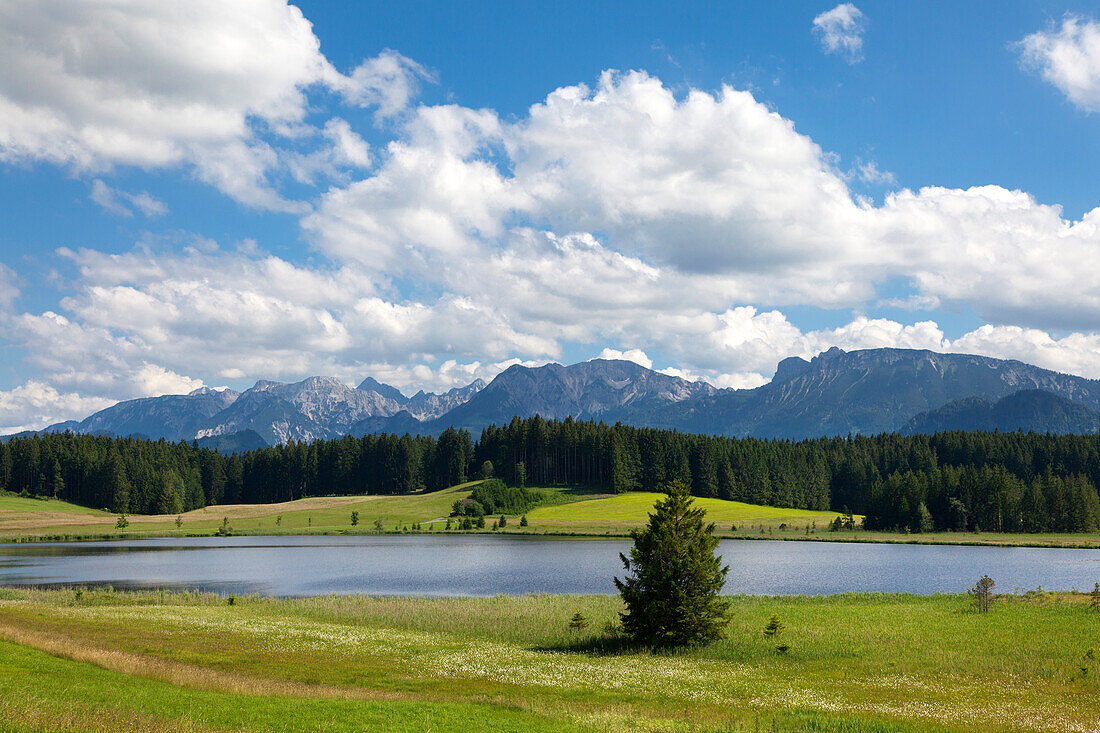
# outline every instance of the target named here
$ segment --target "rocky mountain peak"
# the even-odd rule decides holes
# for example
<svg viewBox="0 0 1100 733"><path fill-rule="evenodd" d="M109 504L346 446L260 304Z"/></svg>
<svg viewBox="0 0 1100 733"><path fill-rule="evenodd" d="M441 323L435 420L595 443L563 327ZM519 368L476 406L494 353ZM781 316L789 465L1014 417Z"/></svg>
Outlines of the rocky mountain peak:
<svg viewBox="0 0 1100 733"><path fill-rule="evenodd" d="M405 404L409 399L395 387L378 381L372 377L367 376L358 386L357 389L368 392L373 392L400 404Z"/></svg>

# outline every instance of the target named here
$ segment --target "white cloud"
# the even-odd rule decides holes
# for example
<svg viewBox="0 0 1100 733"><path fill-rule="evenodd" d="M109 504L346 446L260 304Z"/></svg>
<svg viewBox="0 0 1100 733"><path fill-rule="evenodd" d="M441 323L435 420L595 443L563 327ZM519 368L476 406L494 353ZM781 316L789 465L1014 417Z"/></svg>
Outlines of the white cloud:
<svg viewBox="0 0 1100 733"><path fill-rule="evenodd" d="M1056 87L1074 104L1083 110L1096 112L1100 110L1100 22L1069 15L1064 19L1060 28L1036 32L1024 38L1018 45L1025 66L1038 70L1044 79Z"/></svg>
<svg viewBox="0 0 1100 733"><path fill-rule="evenodd" d="M1046 329L1100 329L1100 286L1090 273L1100 250L1100 212L1089 212L1078 222L1064 220L1060 207L1040 204L1026 193L989 185L965 190L932 187L891 192L878 208L852 195L830 156L748 93L725 88L715 95L693 90L679 100L660 81L640 72L607 73L593 90L582 85L557 90L515 123L503 123L492 112L451 106L419 109L374 175L326 194L315 213L303 220L304 231L317 247L336 260L356 262L378 277L407 277L467 295L473 284L493 281L501 299L563 336L581 304L605 317L621 302L654 307L676 297L682 305L717 313L744 302L857 308L875 299L876 284L894 278L910 280L915 302L965 302L987 320ZM863 164L859 175L886 185L890 176L874 164ZM544 295L536 300L526 296L531 287Z"/></svg>
<svg viewBox="0 0 1100 733"><path fill-rule="evenodd" d="M830 10L817 15L813 21L812 27L826 53L835 53L841 55L851 65L863 60L862 47L865 24L863 13L852 3L843 3Z"/></svg>
<svg viewBox="0 0 1100 733"><path fill-rule="evenodd" d="M898 183L895 176L892 172L879 169L875 161L870 161L866 162L859 162L853 172L862 182L872 185L890 186L894 186Z"/></svg>
<svg viewBox="0 0 1100 733"><path fill-rule="evenodd" d="M642 366L648 369L652 368L653 364L652 360L647 356L645 352L639 349L629 349L624 351L607 347L602 350L596 359L619 360L624 360L633 362Z"/></svg>
<svg viewBox="0 0 1100 733"><path fill-rule="evenodd" d="M131 194L109 186L99 179L93 181L89 197L95 203L110 213L126 217L132 217L135 210L147 217L154 217L163 215L168 212L167 206L161 201L144 191L137 194Z"/></svg>
<svg viewBox="0 0 1100 733"><path fill-rule="evenodd" d="M643 361L658 353L670 372L727 386L755 386L769 378L780 358L813 355L835 344L846 349L894 346L1015 356L1055 369L1100 376L1100 284L1093 275L1100 252L1100 209L1068 222L1060 208L997 186L892 191L879 206L852 195L837 160L750 94L732 89L676 95L645 72L606 72L594 88L581 85L558 89L517 120L454 105L420 108L395 118L397 139L373 150L338 120L301 136L325 136L332 150L296 159L302 179L374 165L362 178L329 190L302 223L305 236L328 261L295 264L267 254L261 245L247 240L228 252L205 240L142 245L124 254L61 250L80 270L72 293L55 313L23 314L0 322L12 340L26 347L29 362L60 392L129 397L143 364L216 382L260 377L292 379L322 372L353 383L368 373L404 389L445 388L494 374L513 360L539 363L559 357L568 342ZM900 279L914 291L900 302L919 309L964 304L993 325L951 341L933 320L910 324L858 316L839 328L805 331L782 312L789 305L860 309L879 300L878 285ZM862 175L885 178L875 164Z"/></svg>
<svg viewBox="0 0 1100 733"><path fill-rule="evenodd" d="M263 135L300 135L311 110L306 94L311 87L325 87L362 106L376 106L381 117L391 117L407 106L419 80L430 77L421 67L391 50L364 62L349 77L337 72L321 52L319 41L299 9L283 0L195 0L183 6L158 0L137 0L121 4L73 3L56 0L6 0L0 3L0 154L2 160L47 160L79 171L106 171L118 165L158 168L186 165L196 176L249 206L304 213L307 209L277 193L270 179L288 154L263 139ZM335 148L356 165L364 165L362 145L343 130L325 130L338 135Z"/></svg>
<svg viewBox="0 0 1100 733"><path fill-rule="evenodd" d="M15 272L0 262L0 306L7 308L11 308L15 300L19 295L18 278Z"/></svg>
<svg viewBox="0 0 1100 733"><path fill-rule="evenodd" d="M41 428L47 425L78 415L86 415L110 406L114 401L109 399L84 397L76 393L60 393L50 385L38 380L32 380L9 391L0 391L0 435Z"/></svg>
<svg viewBox="0 0 1100 733"><path fill-rule="evenodd" d="M1061 372L1100 379L1100 365L1096 356L1100 353L1100 334L1072 333L1061 338L1054 338L1045 332L1034 329L1026 329L1015 326L997 326L985 325L951 342L948 348L953 352L974 353L1001 358L1015 359Z"/></svg>
<svg viewBox="0 0 1100 733"><path fill-rule="evenodd" d="M435 74L416 62L391 49L386 49L376 57L366 60L353 70L351 74L336 85L350 103L366 107L376 107L379 119L390 118L404 111L417 93L421 81L436 82Z"/></svg>

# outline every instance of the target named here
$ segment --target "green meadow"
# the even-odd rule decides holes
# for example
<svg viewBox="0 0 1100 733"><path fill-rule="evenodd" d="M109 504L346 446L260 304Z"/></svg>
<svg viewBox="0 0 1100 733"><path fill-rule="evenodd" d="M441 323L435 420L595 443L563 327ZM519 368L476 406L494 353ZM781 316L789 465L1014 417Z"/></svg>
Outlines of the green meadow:
<svg viewBox="0 0 1100 733"><path fill-rule="evenodd" d="M443 531L454 500L467 497L477 480L439 491L399 495L313 497L285 503L218 505L177 515L128 515L126 527L117 528L117 515L64 502L0 494L0 541L87 539L215 534L227 518L232 533L259 535L374 532L376 521L381 521L384 532L411 531L418 524L421 531ZM828 531L837 513L762 506L718 499L698 498L696 504L707 510L708 520L715 523L718 536L729 538L840 541L1100 547L1100 534L1030 534L942 532L912 535L894 532ZM528 527L519 527L520 515L507 516L507 526L499 533L595 536L626 536L632 528L643 526L658 494L643 492L614 495L578 487L543 487L544 503L528 512ZM359 513L359 524L351 525L351 512ZM493 532L491 516L484 531Z"/></svg>
<svg viewBox="0 0 1100 733"><path fill-rule="evenodd" d="M706 647L659 655L625 645L617 635L617 596L545 596L438 599L327 597L279 600L182 593L0 590L0 730L280 730L347 731L358 730L847 731L1095 731L1100 679L1100 617L1084 595L1041 593L1000 597L986 615L975 612L964 595L919 596L859 594L825 597L734 597L728 638ZM786 625L780 636L768 639L763 630L773 613ZM578 611L590 622L584 629L569 629L569 620Z"/></svg>

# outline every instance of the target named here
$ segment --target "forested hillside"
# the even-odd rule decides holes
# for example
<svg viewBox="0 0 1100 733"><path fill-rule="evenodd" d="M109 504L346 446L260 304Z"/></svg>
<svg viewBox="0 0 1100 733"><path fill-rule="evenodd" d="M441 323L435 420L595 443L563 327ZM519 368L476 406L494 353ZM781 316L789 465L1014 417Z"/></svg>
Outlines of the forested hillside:
<svg viewBox="0 0 1100 733"><path fill-rule="evenodd" d="M468 432L449 429L436 438L384 435L279 445L226 456L188 442L171 443L62 433L16 438L0 445L0 489L61 498L88 506L132 513L173 513L219 503L267 503L320 495L397 494L458 484L490 460L497 475L513 485L581 484L620 492L658 489L675 478L690 484L693 494L782 507L843 510L865 515L868 529L1076 532L1100 529L1100 437L1025 433L950 432L932 435L825 438L795 442L691 435L672 431L577 421L547 421L537 417L486 428L475 445Z"/></svg>

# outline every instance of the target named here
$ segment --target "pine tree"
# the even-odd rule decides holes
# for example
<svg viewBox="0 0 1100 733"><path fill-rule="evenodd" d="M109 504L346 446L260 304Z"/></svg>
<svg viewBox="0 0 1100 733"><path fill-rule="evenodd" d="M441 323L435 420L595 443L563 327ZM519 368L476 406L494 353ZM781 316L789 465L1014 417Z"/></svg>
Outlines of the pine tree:
<svg viewBox="0 0 1100 733"><path fill-rule="evenodd" d="M657 502L646 527L630 533L635 543L628 555L619 554L628 575L624 580L614 578L627 609L621 616L625 632L638 643L655 647L671 647L703 643L724 637L730 603L719 596L728 569L714 553L718 543L713 524L704 525L705 510L694 507L686 485L675 480L666 489L666 496Z"/></svg>
<svg viewBox="0 0 1100 733"><path fill-rule="evenodd" d="M54 498L59 498L63 495L65 486L60 463L55 459L53 463L52 471L50 495Z"/></svg>
<svg viewBox="0 0 1100 733"><path fill-rule="evenodd" d="M6 443L0 442L0 491L7 490L11 484L13 467L11 452Z"/></svg>

